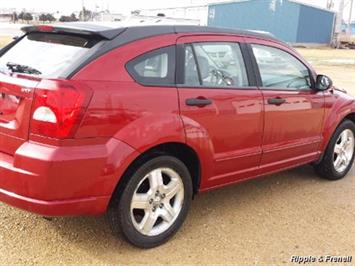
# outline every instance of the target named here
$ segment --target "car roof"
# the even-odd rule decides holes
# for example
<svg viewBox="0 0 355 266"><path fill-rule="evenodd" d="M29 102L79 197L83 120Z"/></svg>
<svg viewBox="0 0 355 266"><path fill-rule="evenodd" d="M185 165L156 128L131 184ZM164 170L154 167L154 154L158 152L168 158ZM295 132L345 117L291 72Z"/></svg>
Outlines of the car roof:
<svg viewBox="0 0 355 266"><path fill-rule="evenodd" d="M202 26L178 25L164 25L144 26L122 27L118 27L116 23L81 23L75 22L73 23L65 23L61 24L32 26L23 27L22 29L25 33L42 32L76 34L101 38L106 41L90 50L85 58L80 59L69 68L63 74L64 77L70 78L82 68L94 60L112 50L127 44L143 39L161 35L174 34L198 34L202 33L215 34L224 34L258 38L275 41L280 43L281 42L270 34L262 32L243 30L238 30L226 28L218 28Z"/></svg>
<svg viewBox="0 0 355 266"><path fill-rule="evenodd" d="M136 40L163 34L197 33L231 34L276 40L276 39L271 33L249 30L243 30L227 28L221 28L204 26L182 25L163 25L141 26L125 27L119 26L115 23L91 23L73 22L69 23L47 25L42 28L52 27L52 32L57 32L99 36L105 39L113 40L114 39L123 33L127 33L123 35L130 36L130 41L134 41L134 36ZM21 29L26 33L42 31L40 26L26 26Z"/></svg>

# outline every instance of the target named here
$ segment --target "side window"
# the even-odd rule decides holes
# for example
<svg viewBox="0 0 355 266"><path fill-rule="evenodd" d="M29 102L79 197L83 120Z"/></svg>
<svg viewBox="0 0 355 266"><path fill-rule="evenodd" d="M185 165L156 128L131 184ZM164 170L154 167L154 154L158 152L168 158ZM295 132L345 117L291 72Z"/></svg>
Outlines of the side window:
<svg viewBox="0 0 355 266"><path fill-rule="evenodd" d="M156 85L160 86L167 85L175 85L175 45L155 50L142 55L134 59L127 64L127 70L135 81L144 85Z"/></svg>
<svg viewBox="0 0 355 266"><path fill-rule="evenodd" d="M186 46L185 51L185 85L195 86L200 85L207 87L248 87L249 85L243 58L239 45L234 43L214 42L216 43L196 43L191 46Z"/></svg>
<svg viewBox="0 0 355 266"><path fill-rule="evenodd" d="M296 58L290 54L286 52L279 49L267 46L261 45L252 45L253 50L259 69L263 85L263 87L278 88L282 89L283 88L293 89L296 90L310 88L311 86L311 81L308 68L303 64Z"/></svg>

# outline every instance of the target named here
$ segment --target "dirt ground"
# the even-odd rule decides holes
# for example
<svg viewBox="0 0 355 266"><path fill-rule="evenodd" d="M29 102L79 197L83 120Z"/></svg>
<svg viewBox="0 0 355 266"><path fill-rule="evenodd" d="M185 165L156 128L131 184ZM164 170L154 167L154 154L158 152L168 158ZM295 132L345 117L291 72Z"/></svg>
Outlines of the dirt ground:
<svg viewBox="0 0 355 266"><path fill-rule="evenodd" d="M355 169L345 179L337 182L330 182L322 180L316 176L311 167L306 166L200 195L196 196L186 222L178 234L169 242L163 246L150 250L139 250L129 245L121 239L113 237L104 217L54 218L50 221L38 216L4 205L0 203L0 265L58 265L120 265L145 263L154 264L222 264L255 265L274 265L289 264L292 255L307 256L336 255L355 256ZM347 89L355 96L355 51L322 49L299 49L314 65L319 72L331 76L337 86Z"/></svg>
<svg viewBox="0 0 355 266"><path fill-rule="evenodd" d="M344 49L340 50L328 49L324 48L320 49L306 49L302 48L297 50L312 64L319 74L325 74L331 77L333 81L335 86L342 88L346 90L351 94L355 96L355 50L348 50Z"/></svg>
<svg viewBox="0 0 355 266"><path fill-rule="evenodd" d="M0 48L5 46L5 45L11 41L11 37L4 36L0 36Z"/></svg>

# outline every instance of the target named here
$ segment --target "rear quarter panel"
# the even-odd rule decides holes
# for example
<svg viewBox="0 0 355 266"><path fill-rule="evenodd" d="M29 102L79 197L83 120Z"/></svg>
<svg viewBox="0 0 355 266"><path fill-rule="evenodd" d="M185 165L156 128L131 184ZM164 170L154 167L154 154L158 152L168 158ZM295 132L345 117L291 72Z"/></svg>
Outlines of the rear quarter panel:
<svg viewBox="0 0 355 266"><path fill-rule="evenodd" d="M98 138L117 139L133 148L131 154L125 154L123 159L119 148L111 146L106 163L105 174L112 176L111 194L126 169L140 154L159 144L171 142L185 143L185 134L183 124L179 114L178 92L176 86L164 87L143 86L134 81L125 68L126 63L140 55L158 48L175 44L176 35L165 35L137 41L115 49L100 57L86 66L71 79L82 81L93 90L93 97L75 137L79 139Z"/></svg>
<svg viewBox="0 0 355 266"><path fill-rule="evenodd" d="M94 90L94 95L85 117L75 137L79 138L102 137L114 137L127 143L141 152L161 143L170 142L185 142L185 136L183 126L179 114L178 94L176 87L163 87L143 86L135 82L126 70L125 66L127 62L142 54L166 46L175 45L176 35L166 35L162 36L145 39L115 49L95 60L85 67L72 78L83 81Z"/></svg>

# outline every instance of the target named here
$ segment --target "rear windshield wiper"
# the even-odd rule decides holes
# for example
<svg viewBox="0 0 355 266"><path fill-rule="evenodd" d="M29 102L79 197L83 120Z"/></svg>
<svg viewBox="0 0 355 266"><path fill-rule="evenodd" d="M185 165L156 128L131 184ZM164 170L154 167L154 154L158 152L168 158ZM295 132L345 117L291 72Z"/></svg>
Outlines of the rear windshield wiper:
<svg viewBox="0 0 355 266"><path fill-rule="evenodd" d="M5 65L13 72L19 73L30 74L38 75L43 74L40 71L34 68L24 65L14 63L10 62L9 62Z"/></svg>

